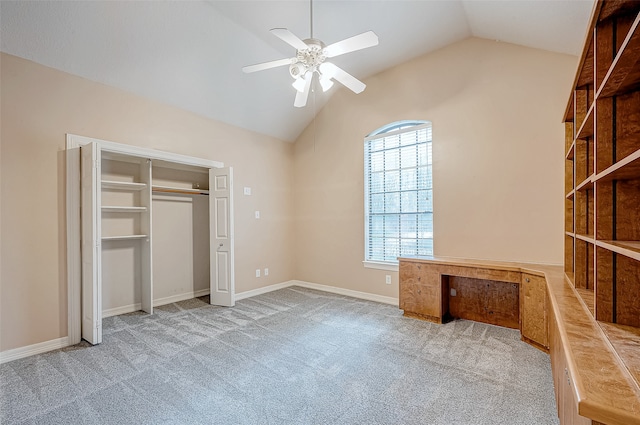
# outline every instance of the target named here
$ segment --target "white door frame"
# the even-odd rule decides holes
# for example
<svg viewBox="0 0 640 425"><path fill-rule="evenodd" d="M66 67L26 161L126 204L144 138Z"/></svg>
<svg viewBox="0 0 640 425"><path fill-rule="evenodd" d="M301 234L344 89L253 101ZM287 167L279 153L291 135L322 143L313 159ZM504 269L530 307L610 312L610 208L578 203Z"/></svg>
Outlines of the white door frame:
<svg viewBox="0 0 640 425"><path fill-rule="evenodd" d="M224 168L224 163L217 161L209 160L147 148L139 147L71 134L66 134L66 226L67 278L68 310L68 344L73 345L81 342L81 284L82 280L81 255L81 230L80 207L81 203L80 174L80 148L90 143L96 143L98 148L111 152L186 165L207 168Z"/></svg>

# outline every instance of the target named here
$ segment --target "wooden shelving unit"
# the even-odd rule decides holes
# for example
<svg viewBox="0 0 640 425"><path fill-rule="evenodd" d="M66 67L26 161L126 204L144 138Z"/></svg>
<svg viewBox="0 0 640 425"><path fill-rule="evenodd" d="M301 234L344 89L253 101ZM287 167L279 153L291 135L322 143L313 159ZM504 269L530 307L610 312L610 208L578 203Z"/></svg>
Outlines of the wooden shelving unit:
<svg viewBox="0 0 640 425"><path fill-rule="evenodd" d="M636 392L639 387L640 367L640 290L640 2L628 0L598 0L595 4L589 29L565 114L565 278L578 299L582 300L587 316L602 328L606 343L625 366L620 369ZM592 423L581 416L594 417L578 409L580 415L565 421L559 405L561 424ZM640 417L620 415L607 423L640 423ZM558 343L571 346L571 337L557 339ZM571 326L559 320L556 327L563 330ZM582 371L574 369L574 380L579 379ZM580 398L578 393L574 399L580 407ZM599 353L593 352L595 362ZM636 401L640 404L640 390Z"/></svg>

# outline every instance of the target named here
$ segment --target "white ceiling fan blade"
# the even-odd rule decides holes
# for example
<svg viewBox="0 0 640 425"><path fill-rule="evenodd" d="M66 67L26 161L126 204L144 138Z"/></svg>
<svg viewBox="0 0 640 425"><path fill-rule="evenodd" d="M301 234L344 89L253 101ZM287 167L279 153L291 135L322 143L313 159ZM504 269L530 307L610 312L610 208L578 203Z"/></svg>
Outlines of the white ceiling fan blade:
<svg viewBox="0 0 640 425"><path fill-rule="evenodd" d="M305 84L303 92L296 91L296 95L294 103L294 107L303 107L306 105L309 92L310 92L310 88L313 76L313 72L308 72L305 76Z"/></svg>
<svg viewBox="0 0 640 425"><path fill-rule="evenodd" d="M324 51L325 52L325 56L329 58L362 49L375 46L379 43L377 35L372 30L364 33L354 36L332 44L326 47Z"/></svg>
<svg viewBox="0 0 640 425"><path fill-rule="evenodd" d="M327 78L333 78L352 91L357 94L361 93L367 86L362 82L334 64L329 62L325 62L320 66L320 70L323 76Z"/></svg>
<svg viewBox="0 0 640 425"><path fill-rule="evenodd" d="M268 69L281 66L288 65L292 63L293 59L289 58L287 59L283 59L262 63L257 64L243 67L242 70L246 73L250 73Z"/></svg>
<svg viewBox="0 0 640 425"><path fill-rule="evenodd" d="M270 32L278 37L290 45L298 50L304 50L308 48L307 44L295 35L285 28L275 28L270 30Z"/></svg>

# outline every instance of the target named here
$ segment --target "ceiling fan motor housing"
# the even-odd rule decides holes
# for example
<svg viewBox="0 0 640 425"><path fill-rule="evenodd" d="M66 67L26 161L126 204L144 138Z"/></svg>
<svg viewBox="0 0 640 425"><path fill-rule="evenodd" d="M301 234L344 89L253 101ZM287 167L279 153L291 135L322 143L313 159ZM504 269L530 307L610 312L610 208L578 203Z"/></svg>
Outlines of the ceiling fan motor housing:
<svg viewBox="0 0 640 425"><path fill-rule="evenodd" d="M293 78L301 78L308 72L315 72L321 64L325 61L326 57L324 51L325 46L323 42L319 40L311 38L303 41L308 47L307 49L297 50L296 62L290 65L290 73Z"/></svg>

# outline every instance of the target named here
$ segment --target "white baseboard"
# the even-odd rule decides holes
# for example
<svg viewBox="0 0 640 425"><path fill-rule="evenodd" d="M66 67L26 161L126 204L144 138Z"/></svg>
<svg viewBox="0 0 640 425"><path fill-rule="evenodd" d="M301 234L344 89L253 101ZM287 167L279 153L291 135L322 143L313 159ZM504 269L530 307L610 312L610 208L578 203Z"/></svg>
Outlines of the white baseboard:
<svg viewBox="0 0 640 425"><path fill-rule="evenodd" d="M397 298L362 292L348 289L308 282L296 280L293 280L291 286L299 286L303 287L336 294L343 295L355 298L378 302L398 306L399 304L399 299Z"/></svg>
<svg viewBox="0 0 640 425"><path fill-rule="evenodd" d="M102 316L103 318L130 313L141 310L141 303L137 303L135 304L127 305L110 309L106 309L102 311Z"/></svg>
<svg viewBox="0 0 640 425"><path fill-rule="evenodd" d="M286 281L280 283L267 286L235 294L235 299L236 301L248 298L270 292L277 290L286 288L295 285L295 281Z"/></svg>
<svg viewBox="0 0 640 425"><path fill-rule="evenodd" d="M185 293L167 297L155 299L153 303L154 307L169 304L194 298L203 296L211 294L209 288Z"/></svg>
<svg viewBox="0 0 640 425"><path fill-rule="evenodd" d="M320 284L297 280L291 280L235 294L235 300L241 300L281 289L294 286L298 286L341 295L349 296L355 298L378 302L398 306L398 298L389 297ZM53 340L5 351L0 353L0 364L14 360L66 347L69 345L67 336ZM205 289L158 299L154 300L154 307L207 295L209 294L209 289ZM141 303L128 305L111 309L103 310L103 318L137 311L141 309Z"/></svg>
<svg viewBox="0 0 640 425"><path fill-rule="evenodd" d="M167 297L155 299L152 306L156 307L190 299L207 295L209 295L210 291L209 289L204 289L202 290L194 291ZM141 310L141 303L137 303L124 306L103 310L102 315L103 318L129 313Z"/></svg>
<svg viewBox="0 0 640 425"><path fill-rule="evenodd" d="M27 346L0 352L0 364L42 353L66 347L68 346L68 336L35 344Z"/></svg>

